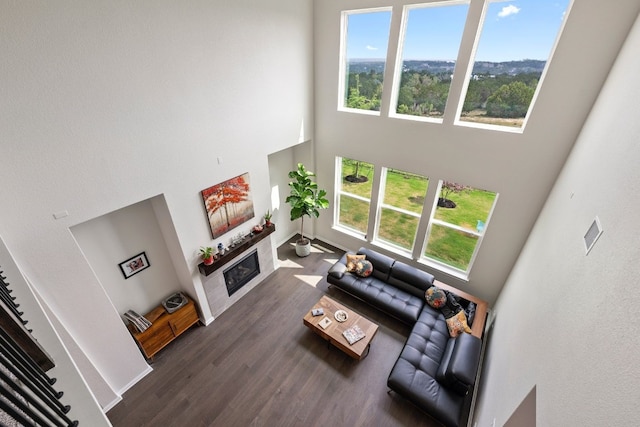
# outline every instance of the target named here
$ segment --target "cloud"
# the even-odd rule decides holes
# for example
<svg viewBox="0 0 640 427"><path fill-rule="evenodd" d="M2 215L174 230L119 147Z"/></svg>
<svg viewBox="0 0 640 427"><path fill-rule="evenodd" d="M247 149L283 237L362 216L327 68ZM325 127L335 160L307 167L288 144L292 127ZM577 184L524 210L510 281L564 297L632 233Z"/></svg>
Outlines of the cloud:
<svg viewBox="0 0 640 427"><path fill-rule="evenodd" d="M368 50L374 51L379 49L375 47L370 45L367 45L366 48Z"/></svg>
<svg viewBox="0 0 640 427"><path fill-rule="evenodd" d="M506 16L517 14L520 10L521 9L513 5L509 5L504 7L503 7L501 11L498 13L498 17L501 18L508 17Z"/></svg>

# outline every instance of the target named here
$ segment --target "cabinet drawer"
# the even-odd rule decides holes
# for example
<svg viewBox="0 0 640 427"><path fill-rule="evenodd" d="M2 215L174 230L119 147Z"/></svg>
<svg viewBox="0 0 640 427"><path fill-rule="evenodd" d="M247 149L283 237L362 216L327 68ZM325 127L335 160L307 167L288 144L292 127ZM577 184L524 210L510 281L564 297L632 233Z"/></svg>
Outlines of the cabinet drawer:
<svg viewBox="0 0 640 427"><path fill-rule="evenodd" d="M146 357L150 359L159 351L176 338L180 334L199 321L194 301L189 299L187 304L176 311L172 313L168 313L163 306L159 306L145 316L152 324L148 329L141 333L136 333L135 328L131 325L128 326L139 346Z"/></svg>
<svg viewBox="0 0 640 427"><path fill-rule="evenodd" d="M169 324L165 322L164 324L154 324L151 328L146 331L144 337L139 338L139 342L147 358L154 357L152 356L173 340L174 336Z"/></svg>
<svg viewBox="0 0 640 427"><path fill-rule="evenodd" d="M179 335L199 320L194 304L191 301L190 303L177 312L175 314L170 320L169 323L173 332L175 336Z"/></svg>

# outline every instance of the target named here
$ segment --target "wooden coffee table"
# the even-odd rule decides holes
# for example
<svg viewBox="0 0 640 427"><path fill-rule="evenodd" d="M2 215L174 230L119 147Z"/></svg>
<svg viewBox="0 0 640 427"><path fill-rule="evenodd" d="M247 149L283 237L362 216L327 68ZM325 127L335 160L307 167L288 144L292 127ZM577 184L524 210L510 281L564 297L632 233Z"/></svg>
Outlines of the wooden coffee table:
<svg viewBox="0 0 640 427"><path fill-rule="evenodd" d="M340 304L327 296L323 296L307 313L303 319L303 323L315 333L351 357L357 360L361 360L368 355L371 343L378 329L378 325L374 323L352 310ZM357 324L365 332L365 337L351 345L342 334L345 330ZM335 319L334 315L337 310L344 310L348 316L347 320L343 322L339 322ZM332 321L324 330L319 324L326 316ZM317 308L322 308L325 314L318 316L313 316L311 311Z"/></svg>

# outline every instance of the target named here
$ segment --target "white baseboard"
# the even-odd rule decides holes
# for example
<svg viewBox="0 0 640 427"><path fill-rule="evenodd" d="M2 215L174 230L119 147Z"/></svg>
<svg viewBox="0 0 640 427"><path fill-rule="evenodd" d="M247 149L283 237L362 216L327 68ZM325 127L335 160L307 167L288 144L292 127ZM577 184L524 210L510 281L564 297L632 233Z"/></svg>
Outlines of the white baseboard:
<svg viewBox="0 0 640 427"><path fill-rule="evenodd" d="M153 371L153 369L151 366L147 366L147 369L140 374L131 381L120 390L117 393L120 397L129 389L132 387L143 378L147 375Z"/></svg>
<svg viewBox="0 0 640 427"><path fill-rule="evenodd" d="M114 400L109 403L104 407L102 409L105 414L116 405L123 400L122 397L123 396L118 395Z"/></svg>

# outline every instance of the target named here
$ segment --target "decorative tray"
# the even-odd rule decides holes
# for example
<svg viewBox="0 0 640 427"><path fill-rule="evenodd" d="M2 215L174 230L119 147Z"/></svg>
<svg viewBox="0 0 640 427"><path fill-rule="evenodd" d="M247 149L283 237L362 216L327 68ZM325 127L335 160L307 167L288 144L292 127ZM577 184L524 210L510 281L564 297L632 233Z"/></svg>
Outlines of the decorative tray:
<svg viewBox="0 0 640 427"><path fill-rule="evenodd" d="M342 310L337 310L334 315L334 318L339 322L343 322L347 320L348 319L348 315L346 311Z"/></svg>

